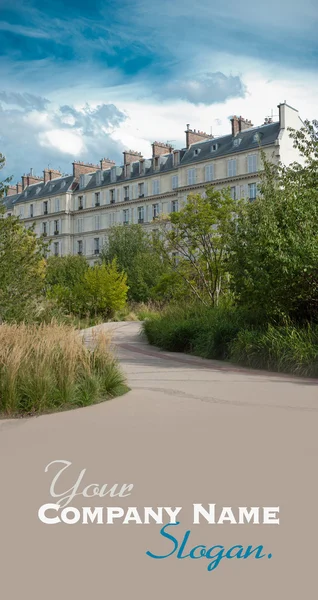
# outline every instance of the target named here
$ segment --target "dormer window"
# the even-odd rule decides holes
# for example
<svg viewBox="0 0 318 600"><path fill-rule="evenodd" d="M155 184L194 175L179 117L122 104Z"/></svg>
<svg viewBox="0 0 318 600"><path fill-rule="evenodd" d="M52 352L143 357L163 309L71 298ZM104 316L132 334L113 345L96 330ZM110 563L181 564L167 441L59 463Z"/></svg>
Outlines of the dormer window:
<svg viewBox="0 0 318 600"><path fill-rule="evenodd" d="M101 185L102 179L102 171L97 171L96 176L96 183L97 185Z"/></svg>
<svg viewBox="0 0 318 600"><path fill-rule="evenodd" d="M38 195L40 193L41 189L41 187L37 187L36 190L36 194Z"/></svg>
<svg viewBox="0 0 318 600"><path fill-rule="evenodd" d="M211 148L211 152L215 152L218 148L218 144L212 144Z"/></svg>
<svg viewBox="0 0 318 600"><path fill-rule="evenodd" d="M159 169L160 163L159 157L155 157L154 160L154 169L157 170Z"/></svg>
<svg viewBox="0 0 318 600"><path fill-rule="evenodd" d="M80 175L80 180L79 185L80 189L83 189L85 185L85 175L83 174Z"/></svg>
<svg viewBox="0 0 318 600"><path fill-rule="evenodd" d="M195 148L193 154L193 156L198 156L201 151L201 149L199 148Z"/></svg>
<svg viewBox="0 0 318 600"><path fill-rule="evenodd" d="M173 153L173 166L177 166L179 163L180 158L180 154L179 151L177 151Z"/></svg>
<svg viewBox="0 0 318 600"><path fill-rule="evenodd" d="M112 167L111 170L111 181L112 183L116 182L116 167ZM125 176L127 176L126 173L126 167L129 165L126 165L125 170Z"/></svg>
<svg viewBox="0 0 318 600"><path fill-rule="evenodd" d="M253 142L260 142L261 138L261 134L258 132L256 132L253 137Z"/></svg>
<svg viewBox="0 0 318 600"><path fill-rule="evenodd" d="M234 147L238 147L240 144L242 140L240 139L242 138L235 138L233 141L233 145Z"/></svg>

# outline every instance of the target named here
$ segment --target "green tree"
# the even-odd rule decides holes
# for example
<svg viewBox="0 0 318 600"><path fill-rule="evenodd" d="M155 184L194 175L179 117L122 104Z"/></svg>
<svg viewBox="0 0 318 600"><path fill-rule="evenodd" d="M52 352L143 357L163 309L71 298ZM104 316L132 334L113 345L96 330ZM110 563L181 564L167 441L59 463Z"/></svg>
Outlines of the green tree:
<svg viewBox="0 0 318 600"><path fill-rule="evenodd" d="M0 321L20 321L30 319L36 303L43 291L43 284L45 273L45 264L44 255L45 245L42 240L38 239L32 229L26 229L16 216L4 217L4 207L0 205ZM0 183L0 197L2 196L8 183L8 179ZM4 165L4 157L0 154L0 170Z"/></svg>
<svg viewBox="0 0 318 600"><path fill-rule="evenodd" d="M86 271L81 282L74 287L74 299L77 304L79 311L83 314L99 315L105 318L109 318L115 311L124 307L126 303L128 289L127 282L127 275L123 272L119 271L115 259L110 263L105 263L91 267Z"/></svg>
<svg viewBox="0 0 318 600"><path fill-rule="evenodd" d="M227 288L227 280L226 261L228 254L228 245L231 233L234 226L234 218L235 204L231 197L228 188L218 191L209 186L204 197L199 194L189 196L186 204L182 210L171 214L169 218L162 221L161 235L158 239L159 251L164 255L172 270L181 277L194 298L205 305L217 305L221 293Z"/></svg>
<svg viewBox="0 0 318 600"><path fill-rule="evenodd" d="M0 182L0 199L3 198L3 197L7 190L9 184L12 178L13 177L8 177L1 181ZM4 168L6 160L5 159L4 155L0 152L0 171Z"/></svg>
<svg viewBox="0 0 318 600"><path fill-rule="evenodd" d="M158 282L165 270L165 266L163 260L157 252L154 245L152 235L144 231L140 225L131 225L127 226L116 226L111 228L107 242L103 248L101 257L103 262L110 262L115 258L119 268L127 273L127 281L129 288L128 299L139 302L147 302L152 296L152 289Z"/></svg>
<svg viewBox="0 0 318 600"><path fill-rule="evenodd" d="M300 321L318 319L318 147L317 122L309 123L308 120L300 131L290 131L295 145L302 157L302 161L286 167L280 165L275 167L263 157L264 171L260 188L260 195L254 203L245 202L239 210L236 230L231 242L232 255L229 264L232 287L239 303L258 313L261 320L291 318Z"/></svg>

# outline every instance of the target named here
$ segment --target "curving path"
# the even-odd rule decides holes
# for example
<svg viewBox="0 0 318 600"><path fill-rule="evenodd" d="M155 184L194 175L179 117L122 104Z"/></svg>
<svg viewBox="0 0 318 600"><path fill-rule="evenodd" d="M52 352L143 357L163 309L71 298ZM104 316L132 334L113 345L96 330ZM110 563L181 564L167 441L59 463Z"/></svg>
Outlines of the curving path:
<svg viewBox="0 0 318 600"><path fill-rule="evenodd" d="M99 326L111 331L114 348L127 375L131 391L124 396L93 407L26 420L0 422L1 492L0 530L1 586L6 600L30 597L34 600L110 598L121 600L131 597L141 600L215 598L225 600L312 599L316 585L316 535L318 531L318 496L317 473L318 443L318 382L238 368L224 363L160 351L148 345L141 335L139 322L124 322ZM86 467L85 483L134 483L134 491L128 499L75 499L71 506L182 506L182 532L191 527L194 545L262 545L274 555L271 560L223 561L215 572L208 573L205 561L168 559L156 561L146 557L146 550L168 552L169 544L160 537L158 525L102 525L46 526L36 518L39 506L51 500L48 489L52 478L43 470L49 462L60 459L73 462L63 481L64 489L73 485L80 471ZM272 526L252 525L191 525L192 503L215 503L220 506L280 506L281 524ZM88 345L92 340L91 329L84 332Z"/></svg>

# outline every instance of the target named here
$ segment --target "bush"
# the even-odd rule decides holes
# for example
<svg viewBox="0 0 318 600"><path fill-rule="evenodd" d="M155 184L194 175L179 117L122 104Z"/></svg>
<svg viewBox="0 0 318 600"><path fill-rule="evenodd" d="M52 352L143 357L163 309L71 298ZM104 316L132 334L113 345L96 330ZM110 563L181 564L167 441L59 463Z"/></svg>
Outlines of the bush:
<svg viewBox="0 0 318 600"><path fill-rule="evenodd" d="M88 349L75 329L69 326L52 323L48 325L0 325L0 413L12 416L20 414L32 414L90 405L120 394L127 390L124 377L118 367L117 363L109 352L109 341L103 336L97 337L92 350Z"/></svg>

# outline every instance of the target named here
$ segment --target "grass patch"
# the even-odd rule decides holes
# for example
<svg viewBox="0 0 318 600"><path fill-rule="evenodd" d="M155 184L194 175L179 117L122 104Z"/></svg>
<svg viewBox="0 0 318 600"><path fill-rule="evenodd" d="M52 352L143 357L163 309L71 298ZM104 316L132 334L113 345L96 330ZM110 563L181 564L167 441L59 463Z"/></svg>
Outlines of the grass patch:
<svg viewBox="0 0 318 600"><path fill-rule="evenodd" d="M281 325L265 325L261 327L257 323L257 316L235 308L226 308L208 309L197 307L192 307L185 309L174 307L168 309L162 313L146 320L143 327L149 343L169 351L186 352L209 359L227 360L249 367L280 372L292 373L299 376L318 377L318 325L309 325L301 328L291 324Z"/></svg>
<svg viewBox="0 0 318 600"><path fill-rule="evenodd" d="M7 416L30 415L90 405L119 395L128 390L125 379L109 349L110 340L103 334L97 336L91 351L87 348L75 329L71 326L53 323L39 325L0 325L0 414Z"/></svg>

